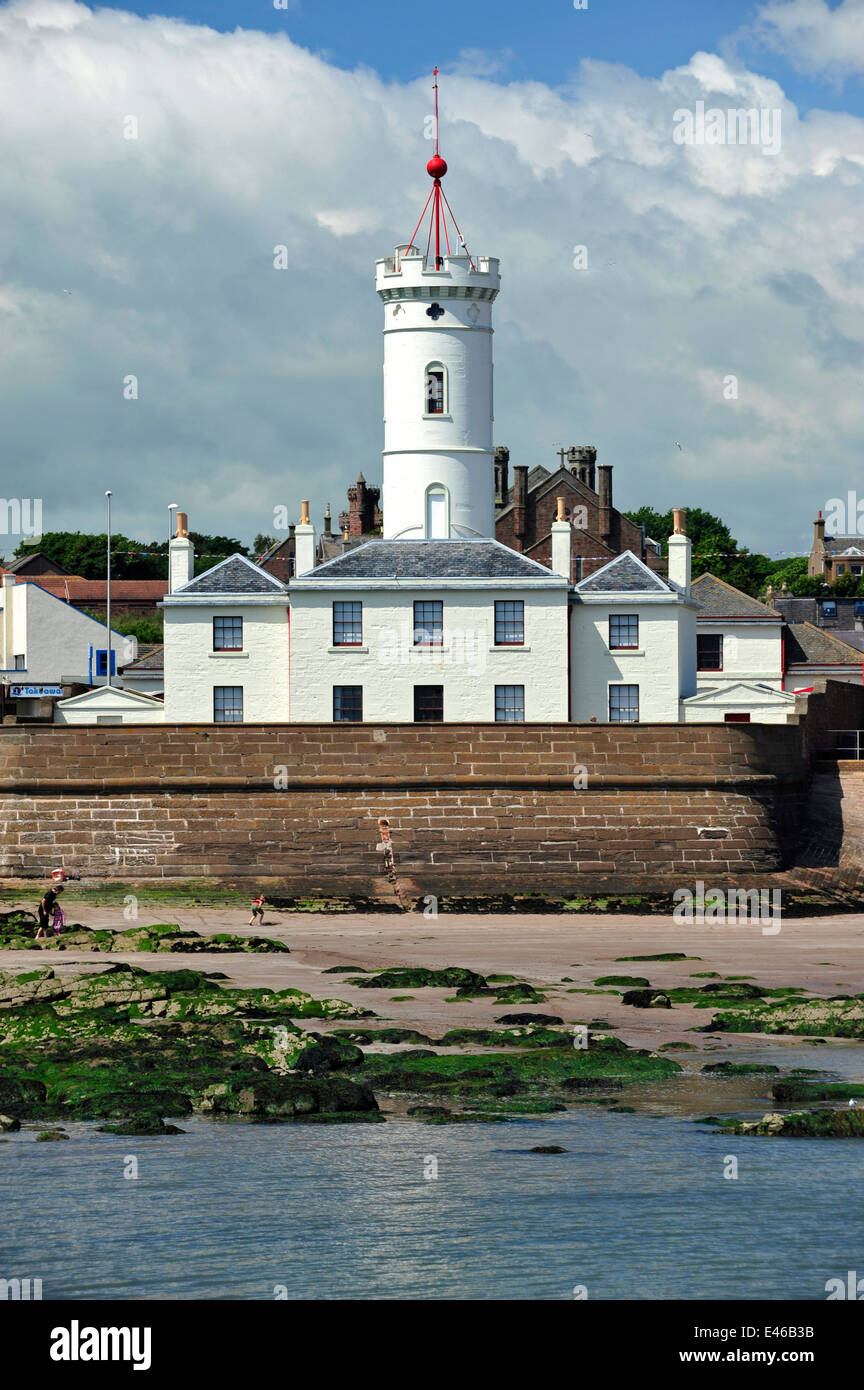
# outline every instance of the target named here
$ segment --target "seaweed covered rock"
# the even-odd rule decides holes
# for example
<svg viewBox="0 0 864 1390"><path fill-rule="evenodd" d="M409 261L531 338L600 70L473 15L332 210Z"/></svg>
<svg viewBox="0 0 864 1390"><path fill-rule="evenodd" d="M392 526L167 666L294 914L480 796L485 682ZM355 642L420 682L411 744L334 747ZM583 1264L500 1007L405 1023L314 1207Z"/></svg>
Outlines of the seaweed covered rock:
<svg viewBox="0 0 864 1390"><path fill-rule="evenodd" d="M661 990L651 988L628 990L622 995L622 1003L639 1008L671 1008L672 1004L668 994Z"/></svg>
<svg viewBox="0 0 864 1390"><path fill-rule="evenodd" d="M0 1074L0 1106L5 1113L13 1117L25 1116L44 1103L46 1096L46 1085L39 1080Z"/></svg>
<svg viewBox="0 0 864 1390"><path fill-rule="evenodd" d="M423 967L410 967L385 970L379 974L350 980L349 983L360 988L413 989L431 987L459 987L474 990L488 991L486 979L481 975L469 969L460 967L449 967L439 970L434 970Z"/></svg>
<svg viewBox="0 0 864 1390"><path fill-rule="evenodd" d="M782 1103L801 1101L830 1101L853 1100L864 1105L864 1084L844 1082L830 1083L813 1083L802 1079L794 1078L776 1083L772 1088L772 1094L775 1100Z"/></svg>
<svg viewBox="0 0 864 1390"><path fill-rule="evenodd" d="M378 1111L378 1104L369 1085L351 1081L341 1076L312 1077L308 1076L263 1076L249 1084L223 1082L208 1087L196 1100L195 1108L202 1114L270 1121L294 1120L323 1113L361 1113Z"/></svg>
<svg viewBox="0 0 864 1390"><path fill-rule="evenodd" d="M720 981L700 987L700 992L717 997L736 999L760 999L765 997L769 992L761 987L742 981Z"/></svg>
<svg viewBox="0 0 864 1390"><path fill-rule="evenodd" d="M526 982L519 982L495 990L496 1003L540 1003L545 1002L545 995Z"/></svg>
<svg viewBox="0 0 864 1390"><path fill-rule="evenodd" d="M307 1040L293 1061L293 1070L315 1076L325 1075L330 1072L344 1070L362 1065L364 1060L364 1055L360 1047L350 1043L339 1041L335 1036L312 1033L307 1035Z"/></svg>
<svg viewBox="0 0 864 1390"><path fill-rule="evenodd" d="M854 997L841 999L810 998L806 999L754 1000L735 1010L724 1011L715 1015L703 1031L710 1032L759 1033L851 1038L864 1039L864 999Z"/></svg>
<svg viewBox="0 0 864 1390"><path fill-rule="evenodd" d="M119 1124L99 1126L100 1132L116 1135L143 1137L158 1137L185 1134L183 1130L171 1124L167 1124L157 1116L147 1114L136 1116Z"/></svg>
<svg viewBox="0 0 864 1390"><path fill-rule="evenodd" d="M419 1031L408 1028L386 1027L378 1029L350 1030L341 1030L330 1035L342 1041L367 1046L376 1043L399 1044L406 1043L431 1044L432 1039Z"/></svg>
<svg viewBox="0 0 864 1390"><path fill-rule="evenodd" d="M728 1061L723 1061L718 1063L704 1065L700 1070L705 1074L717 1074L723 1076L736 1076L779 1073L780 1069L778 1066L769 1064L741 1064Z"/></svg>
<svg viewBox="0 0 864 1390"><path fill-rule="evenodd" d="M511 1013L497 1017L494 1021L499 1024L512 1025L521 1025L540 1024L548 1026L563 1024L563 1018L558 1016L526 1012L524 1013Z"/></svg>
<svg viewBox="0 0 864 1390"><path fill-rule="evenodd" d="M864 1138L864 1110L853 1109L849 1110L818 1109L813 1111L784 1115L777 1113L768 1113L758 1121L737 1121L733 1124L725 1123L723 1132L742 1135L797 1137L850 1138Z"/></svg>
<svg viewBox="0 0 864 1390"><path fill-rule="evenodd" d="M646 977L618 975L599 976L594 982L595 987L606 986L618 986L631 988L650 987L650 982Z"/></svg>

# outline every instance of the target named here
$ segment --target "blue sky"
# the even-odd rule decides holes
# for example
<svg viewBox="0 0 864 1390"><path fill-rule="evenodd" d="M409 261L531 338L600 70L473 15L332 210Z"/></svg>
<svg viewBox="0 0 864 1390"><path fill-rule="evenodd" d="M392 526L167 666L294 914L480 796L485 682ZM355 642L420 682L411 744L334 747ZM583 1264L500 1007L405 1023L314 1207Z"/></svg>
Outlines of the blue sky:
<svg viewBox="0 0 864 1390"><path fill-rule="evenodd" d="M179 502L197 530L251 538L308 495L318 523L328 501L336 518L359 471L373 484L381 479L381 306L374 292L374 263L410 234L426 196L431 67L440 64L447 192L473 252L501 257L502 290L495 306L495 443L509 446L512 463L555 465L557 447L592 443L614 470L615 501L621 508L699 506L723 516L741 543L770 552L807 549L816 510L858 488L864 422L864 0L721 0L590 0L587 11L560 0L523 4L300 1L289 11L261 2L163 4L169 25L146 5L93 9L73 0L8 0L0 5L0 120L7 150L0 164L0 390L7 495L43 498L44 529L94 529L111 486L118 529L144 540L164 534L167 503ZM674 112L699 106L782 113L782 146L771 153L753 141L677 143Z"/></svg>
<svg viewBox="0 0 864 1390"><path fill-rule="evenodd" d="M555 86L569 81L582 58L625 64L644 76L654 76L686 62L697 49L719 50L733 40L744 61L759 53L759 71L781 82L789 97L805 111L813 106L864 113L864 95L858 80L839 85L807 77L781 56L746 35L756 23L759 5L751 0L589 0L587 9L576 11L571 0L502 0L438 0L419 3L393 0L287 0L288 8L277 8L264 0L186 0L186 4L170 0L159 5L133 2L122 7L138 15L166 14L229 32L239 27L284 33L341 68L372 67L383 77L405 83L438 66L448 71L465 51L474 51L501 65L496 76L519 80L534 79ZM840 0L830 0L832 10Z"/></svg>

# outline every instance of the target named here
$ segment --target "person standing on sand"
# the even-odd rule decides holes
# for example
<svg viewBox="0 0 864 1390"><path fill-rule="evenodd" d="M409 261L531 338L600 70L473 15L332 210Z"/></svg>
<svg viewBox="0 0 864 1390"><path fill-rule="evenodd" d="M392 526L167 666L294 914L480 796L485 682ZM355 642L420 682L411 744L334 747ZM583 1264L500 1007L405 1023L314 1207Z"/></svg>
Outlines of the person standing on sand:
<svg viewBox="0 0 864 1390"><path fill-rule="evenodd" d="M259 894L253 901L252 906L252 915L247 925L251 926L256 924L256 919L258 919L258 924L263 926L265 897L263 894Z"/></svg>
<svg viewBox="0 0 864 1390"><path fill-rule="evenodd" d="M47 890L38 907L38 918L39 924L35 939L48 936L48 927L52 920L54 909L58 896L64 889L59 885L56 889L52 887Z"/></svg>

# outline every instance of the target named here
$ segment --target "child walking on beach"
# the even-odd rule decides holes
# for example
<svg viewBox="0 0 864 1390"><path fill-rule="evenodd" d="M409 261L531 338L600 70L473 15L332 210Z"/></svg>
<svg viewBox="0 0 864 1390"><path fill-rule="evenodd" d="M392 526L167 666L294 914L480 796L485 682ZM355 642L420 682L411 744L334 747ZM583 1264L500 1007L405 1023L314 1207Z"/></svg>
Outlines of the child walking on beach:
<svg viewBox="0 0 864 1390"><path fill-rule="evenodd" d="M263 925L264 913L264 906L266 899L263 894L259 894L252 902L252 915L248 924L250 926L255 925L257 920L259 925Z"/></svg>

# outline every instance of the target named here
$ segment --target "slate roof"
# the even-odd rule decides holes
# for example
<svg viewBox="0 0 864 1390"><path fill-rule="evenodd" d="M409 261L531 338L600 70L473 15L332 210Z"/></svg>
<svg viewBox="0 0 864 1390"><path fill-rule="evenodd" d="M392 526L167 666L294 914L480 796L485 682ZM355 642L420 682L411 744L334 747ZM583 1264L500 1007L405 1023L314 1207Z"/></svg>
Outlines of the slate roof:
<svg viewBox="0 0 864 1390"><path fill-rule="evenodd" d="M6 573L52 574L70 576L71 572L44 551L28 552L5 566ZM37 568L39 564L44 565L42 569Z"/></svg>
<svg viewBox="0 0 864 1390"><path fill-rule="evenodd" d="M833 555L849 553L855 556L864 558L864 541L860 535L851 535L847 536L824 536L824 550Z"/></svg>
<svg viewBox="0 0 864 1390"><path fill-rule="evenodd" d="M652 571L629 551L625 551L575 586L577 593L629 592L638 593L655 593L665 591L676 595L683 592L675 583Z"/></svg>
<svg viewBox="0 0 864 1390"><path fill-rule="evenodd" d="M160 644L139 644L139 657L119 669L125 673L163 672L164 668L164 646Z"/></svg>
<svg viewBox="0 0 864 1390"><path fill-rule="evenodd" d="M785 630L787 664L845 664L860 668L863 653L833 635L806 622L789 624Z"/></svg>
<svg viewBox="0 0 864 1390"><path fill-rule="evenodd" d="M316 580L371 579L473 579L561 579L553 571L494 540L409 540L372 540L307 572L305 577Z"/></svg>
<svg viewBox="0 0 864 1390"><path fill-rule="evenodd" d="M692 593L700 607L699 618L711 620L721 618L759 618L780 620L780 613L707 572L692 582Z"/></svg>
<svg viewBox="0 0 864 1390"><path fill-rule="evenodd" d="M174 591L174 595L265 594L277 594L286 590L284 585L253 562L236 553Z"/></svg>

